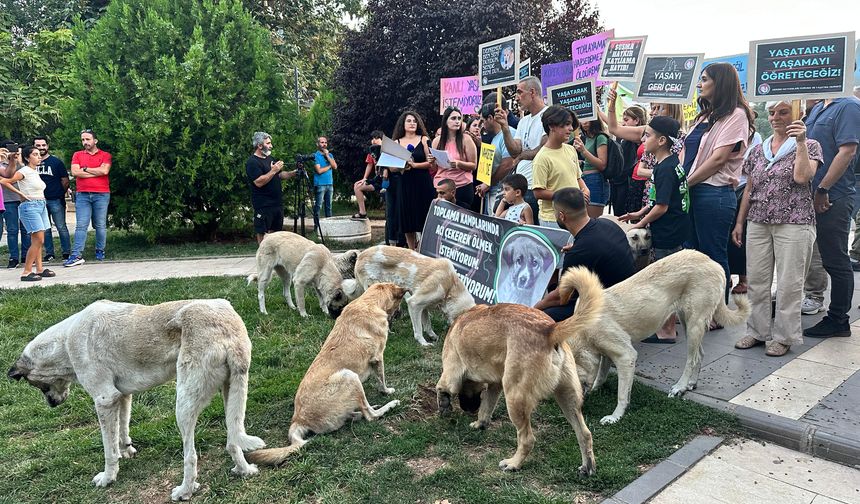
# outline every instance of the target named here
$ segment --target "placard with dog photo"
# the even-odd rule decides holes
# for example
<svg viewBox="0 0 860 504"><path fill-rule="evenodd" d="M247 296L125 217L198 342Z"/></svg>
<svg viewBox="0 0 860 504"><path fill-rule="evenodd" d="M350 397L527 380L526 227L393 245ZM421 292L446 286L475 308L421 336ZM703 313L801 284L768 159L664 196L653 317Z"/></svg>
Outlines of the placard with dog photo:
<svg viewBox="0 0 860 504"><path fill-rule="evenodd" d="M421 240L420 253L430 257L443 257L450 260L456 272L476 302L480 304L515 303L532 306L542 297L552 273L561 263L560 249L569 242L570 234L565 230L523 225L491 216L482 215L441 200L433 203L428 214Z"/></svg>

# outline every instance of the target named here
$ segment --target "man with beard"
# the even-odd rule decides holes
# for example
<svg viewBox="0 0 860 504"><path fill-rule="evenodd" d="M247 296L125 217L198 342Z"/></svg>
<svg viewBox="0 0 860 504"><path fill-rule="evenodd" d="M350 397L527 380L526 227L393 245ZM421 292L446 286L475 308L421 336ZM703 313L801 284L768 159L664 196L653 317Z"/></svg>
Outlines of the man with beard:
<svg viewBox="0 0 860 504"><path fill-rule="evenodd" d="M85 262L82 255L86 243L88 227L91 220L95 233L95 258L99 261L105 260L106 230L107 215L110 198L109 174L112 163L111 155L97 147L98 138L92 129L81 130L80 138L84 149L73 154L71 165L71 174L76 180L76 196L75 200L76 226L74 240L70 257L62 264L66 267L77 266Z"/></svg>
<svg viewBox="0 0 860 504"><path fill-rule="evenodd" d="M36 136L34 140L34 147L39 150L42 160L38 168L38 172L42 180L46 185L44 192L48 214L59 234L63 259L66 260L70 257L71 247L69 232L66 223L66 211L65 196L69 186L69 176L63 161L49 153L48 139L44 136ZM45 231L45 246L46 254L43 260L49 262L55 260L55 253L52 232L50 228Z"/></svg>
<svg viewBox="0 0 860 504"><path fill-rule="evenodd" d="M264 132L255 132L253 136L254 153L249 157L246 163L246 173L251 193L251 200L254 211L254 228L257 242L260 243L266 234L283 230L284 213L283 208L281 181L296 176L296 171L283 172L284 161L271 158L272 148L271 136Z"/></svg>

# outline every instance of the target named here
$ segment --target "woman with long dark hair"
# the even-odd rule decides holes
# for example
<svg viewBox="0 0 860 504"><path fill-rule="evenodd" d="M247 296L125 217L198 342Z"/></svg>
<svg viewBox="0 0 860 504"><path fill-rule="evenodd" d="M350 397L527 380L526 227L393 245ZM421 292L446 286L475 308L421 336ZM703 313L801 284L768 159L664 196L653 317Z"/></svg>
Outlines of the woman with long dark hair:
<svg viewBox="0 0 860 504"><path fill-rule="evenodd" d="M729 63L715 63L707 67L702 73L697 87L699 93L698 104L701 110L685 140L684 168L689 175L687 180L691 198L691 234L689 244L707 255L723 267L726 274L726 301L731 283L727 251L728 237L733 227L737 204L734 185L740 177L744 153L754 132L754 122L752 112L744 97L736 69Z"/></svg>
<svg viewBox="0 0 860 504"><path fill-rule="evenodd" d="M431 165L432 157L429 152L427 131L420 115L408 109L400 115L393 131L392 139L412 152L412 157L403 170L392 171L391 175L397 174L399 181L394 205L396 209L400 232L404 234L409 249L417 250L418 246L417 233L422 231L429 208L435 195L432 179L428 171Z"/></svg>
<svg viewBox="0 0 860 504"><path fill-rule="evenodd" d="M456 192L456 201L459 206L470 209L475 195L474 192L473 173L477 165L477 150L474 142L465 140L462 125L462 114L457 107L448 107L445 111L440 135L433 140L433 149L445 150L448 155L450 165L446 167L437 165L438 169L434 177L433 186L443 179L450 179L454 181L457 187Z"/></svg>
<svg viewBox="0 0 860 504"><path fill-rule="evenodd" d="M608 142L611 141L605 131L601 120L598 119L582 123L582 136L575 136L572 141L573 146L579 154L582 160L582 179L591 193L587 208L588 215L593 218L599 217L608 203L610 194L609 183L602 173L606 167L608 159Z"/></svg>

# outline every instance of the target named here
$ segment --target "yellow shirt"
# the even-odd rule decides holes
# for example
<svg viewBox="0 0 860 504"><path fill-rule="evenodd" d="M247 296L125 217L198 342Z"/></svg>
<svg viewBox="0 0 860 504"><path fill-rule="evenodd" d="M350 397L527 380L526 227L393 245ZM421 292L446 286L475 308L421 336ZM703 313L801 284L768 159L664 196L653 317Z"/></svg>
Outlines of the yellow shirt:
<svg viewBox="0 0 860 504"><path fill-rule="evenodd" d="M577 153L573 146L566 144L557 149L552 149L544 145L534 158L533 165L533 188L555 191L570 187L579 188L579 180L582 176ZM551 201L547 200L539 200L539 220L555 222L555 217Z"/></svg>

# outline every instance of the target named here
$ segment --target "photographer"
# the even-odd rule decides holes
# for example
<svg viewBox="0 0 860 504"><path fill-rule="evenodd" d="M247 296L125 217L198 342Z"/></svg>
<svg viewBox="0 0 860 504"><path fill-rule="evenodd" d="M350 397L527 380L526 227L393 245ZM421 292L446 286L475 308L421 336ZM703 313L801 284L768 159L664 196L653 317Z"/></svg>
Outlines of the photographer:
<svg viewBox="0 0 860 504"><path fill-rule="evenodd" d="M283 172L284 161L271 158L272 146L271 136L264 132L255 132L253 136L253 143L255 150L246 163L246 172L251 192L251 200L254 211L254 230L259 244L267 233L283 230L284 213L283 209L281 181L296 176L296 171Z"/></svg>

